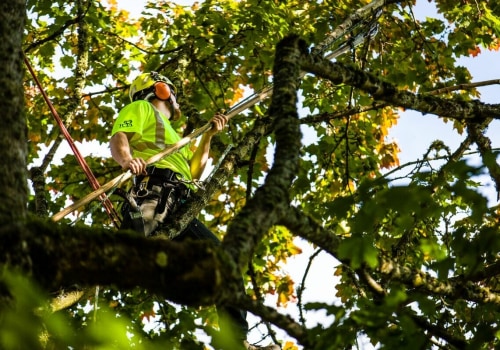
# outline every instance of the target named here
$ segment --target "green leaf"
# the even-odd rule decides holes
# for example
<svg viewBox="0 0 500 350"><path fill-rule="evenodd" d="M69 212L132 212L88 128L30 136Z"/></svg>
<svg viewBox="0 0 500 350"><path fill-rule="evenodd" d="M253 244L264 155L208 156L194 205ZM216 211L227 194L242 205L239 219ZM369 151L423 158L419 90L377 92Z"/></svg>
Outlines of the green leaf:
<svg viewBox="0 0 500 350"><path fill-rule="evenodd" d="M354 236L356 237L347 238L341 242L338 250L339 258L348 260L350 262L350 266L354 269L360 268L361 266L366 265L371 268L375 268L379 265L378 256L378 250L374 246L372 240L367 237L362 237Z"/></svg>

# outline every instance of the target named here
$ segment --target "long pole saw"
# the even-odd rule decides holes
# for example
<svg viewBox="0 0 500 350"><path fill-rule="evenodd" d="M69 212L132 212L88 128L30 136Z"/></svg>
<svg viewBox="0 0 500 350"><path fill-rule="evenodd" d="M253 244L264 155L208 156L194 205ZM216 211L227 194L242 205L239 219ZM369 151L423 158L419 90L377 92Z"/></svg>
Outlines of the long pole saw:
<svg viewBox="0 0 500 350"><path fill-rule="evenodd" d="M52 216L52 220L57 222L64 217L82 206L84 206L97 197L117 186L118 184L131 178L133 174L128 169L126 172L116 177L66 208ZM199 136L212 128L212 124L209 122L172 145L163 149L162 151L146 160L146 164L150 165L171 154L173 154ZM229 119L268 97L272 95L272 87L269 87L257 94L243 101L228 111L225 116Z"/></svg>
<svg viewBox="0 0 500 350"><path fill-rule="evenodd" d="M53 216L52 220L56 222L77 209L87 204L97 197L112 189L120 183L131 178L133 174L128 169L126 172L116 177L66 208L62 210ZM167 147L157 154L146 160L146 164L150 165L169 155L174 153L211 128L212 124L209 122L203 126L183 138L174 144ZM228 120L238 114L272 95L272 85L256 93L234 106L225 114ZM353 41L340 47L336 50L326 55L324 59L333 59L341 55L359 45L365 38L374 36L377 32L372 29L367 32L353 38ZM379 13L376 18L380 15Z"/></svg>

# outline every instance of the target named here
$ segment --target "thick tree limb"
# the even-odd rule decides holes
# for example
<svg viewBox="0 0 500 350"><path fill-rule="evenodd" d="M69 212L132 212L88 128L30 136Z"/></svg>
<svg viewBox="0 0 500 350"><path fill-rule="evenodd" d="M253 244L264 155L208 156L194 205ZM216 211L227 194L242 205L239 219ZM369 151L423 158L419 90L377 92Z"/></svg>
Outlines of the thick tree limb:
<svg viewBox="0 0 500 350"><path fill-rule="evenodd" d="M300 74L299 59L304 50L303 43L296 37L291 37L281 41L277 48L274 69L274 91L269 113L274 120L274 127L276 139L276 150L273 165L262 187L257 190L254 197L250 200L230 225L226 236L223 242L223 247L238 264L241 269L245 268L257 243L262 240L264 235L284 214L289 204L289 189L298 170L299 153L301 144L300 126L296 107L298 83Z"/></svg>
<svg viewBox="0 0 500 350"><path fill-rule="evenodd" d="M289 207L286 212L286 215L283 215L277 223L286 227L295 234L316 245L327 252L336 258L338 247L341 241L340 237L337 236L327 230L319 223L299 209L294 207Z"/></svg>
<svg viewBox="0 0 500 350"><path fill-rule="evenodd" d="M380 270L387 278L400 280L409 286L424 290L433 294L439 295L453 299L462 299L484 303L490 303L500 305L500 294L492 292L486 287L479 286L478 284L470 283L464 280L449 279L448 281L442 281L423 272L410 269L410 268L396 264L394 261L384 260Z"/></svg>
<svg viewBox="0 0 500 350"><path fill-rule="evenodd" d="M468 120L472 122L479 122L488 118L500 119L500 104L486 104L477 100L469 101L465 101L450 99L446 99L431 95L419 95L406 91L398 90L395 86L380 79L374 75L363 71L355 67L342 64L304 54L301 58L301 65L302 69L308 72L313 73L320 77L330 80L335 84L344 84L356 87L370 94L378 101L383 101L395 106L416 110L424 113L428 113L459 120Z"/></svg>
<svg viewBox="0 0 500 350"><path fill-rule="evenodd" d="M385 104L375 104L371 106L362 108L355 106L357 107L350 108L332 113L320 113L316 115L312 115L301 118L300 120L302 124L318 124L324 122L328 122L335 119L339 119L343 118L362 113L365 113L370 111L382 109L389 105Z"/></svg>
<svg viewBox="0 0 500 350"><path fill-rule="evenodd" d="M223 294L231 290L227 285L233 280L239 280L232 277L223 253L209 242L194 242L178 243L163 239L147 239L131 233L117 233L106 229L69 227L39 220L35 220L28 224L3 225L0 230L3 243L0 249L0 264L12 268L16 268L29 275L45 290L54 291L77 285L83 287L99 285L114 285L119 288L128 289L139 286L172 301L189 305L210 305L229 297Z"/></svg>
<svg viewBox="0 0 500 350"><path fill-rule="evenodd" d="M14 0L7 2L3 2L0 6L0 33L4 39L0 44L0 83L2 87L2 107L3 123L9 127L0 128L0 147L3 151L0 166L0 186L3 198L0 202L0 222L15 222L19 220L23 220L26 214L26 198L28 197L26 165L27 153L27 139L24 104L22 53L23 31L19 28L23 28L26 20L25 15L26 5L25 1Z"/></svg>

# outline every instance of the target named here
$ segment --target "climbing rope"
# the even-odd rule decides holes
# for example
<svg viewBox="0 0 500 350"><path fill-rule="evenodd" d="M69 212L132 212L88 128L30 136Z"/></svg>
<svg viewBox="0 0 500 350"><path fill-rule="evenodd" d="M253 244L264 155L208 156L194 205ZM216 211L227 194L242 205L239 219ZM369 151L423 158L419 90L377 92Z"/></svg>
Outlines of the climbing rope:
<svg viewBox="0 0 500 350"><path fill-rule="evenodd" d="M82 168L90 184L95 191L100 188L99 183L88 165L76 146L66 127L62 121L36 75L29 61L24 53L23 54L25 63L29 71L40 91L62 133L66 139L76 158L79 164ZM113 205L107 196L103 192L100 197L108 215L117 228L120 226L120 219Z"/></svg>

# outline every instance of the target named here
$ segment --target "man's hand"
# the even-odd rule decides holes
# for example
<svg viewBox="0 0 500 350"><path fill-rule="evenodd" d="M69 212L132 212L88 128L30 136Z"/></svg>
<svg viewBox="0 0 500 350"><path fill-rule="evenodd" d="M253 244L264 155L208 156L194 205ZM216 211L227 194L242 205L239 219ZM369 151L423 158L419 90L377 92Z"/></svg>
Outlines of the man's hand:
<svg viewBox="0 0 500 350"><path fill-rule="evenodd" d="M211 120L210 122L212 123L212 127L207 133L211 136L212 136L219 132L223 130L226 125L228 121L228 117L222 114L216 114Z"/></svg>
<svg viewBox="0 0 500 350"><path fill-rule="evenodd" d="M147 165L144 159L140 158L133 158L128 161L124 162L123 166L122 164L123 169L128 169L135 175L146 175L146 167Z"/></svg>

